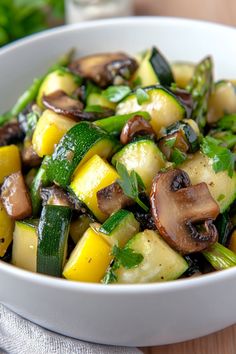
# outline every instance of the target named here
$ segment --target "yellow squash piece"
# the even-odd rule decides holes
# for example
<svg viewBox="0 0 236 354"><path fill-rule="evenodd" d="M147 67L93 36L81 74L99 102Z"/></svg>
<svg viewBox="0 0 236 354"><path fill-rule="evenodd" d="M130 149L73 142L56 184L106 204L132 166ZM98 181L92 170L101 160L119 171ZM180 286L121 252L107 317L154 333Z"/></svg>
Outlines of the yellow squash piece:
<svg viewBox="0 0 236 354"><path fill-rule="evenodd" d="M53 153L55 145L57 144L66 132L76 124L76 122L69 118L62 115L57 114L50 110L45 110L39 119L36 126L32 139L33 147L37 154L41 157L45 155L50 155Z"/></svg>
<svg viewBox="0 0 236 354"><path fill-rule="evenodd" d="M15 145L8 145L10 146L6 146L0 147L0 184L2 184L4 180L4 178L8 176L13 173L18 172L21 168L21 163L19 150L17 146Z"/></svg>
<svg viewBox="0 0 236 354"><path fill-rule="evenodd" d="M37 234L37 230L35 226L24 222L20 222L16 221L15 228L13 238L12 261L12 263L18 267L34 272L36 272L37 258L37 245L38 239Z"/></svg>
<svg viewBox="0 0 236 354"><path fill-rule="evenodd" d="M43 95L48 95L58 90L63 90L66 94L70 95L75 91L78 86L78 82L77 84L73 74L69 72L63 71L60 69L54 71L47 75L40 87L39 92L37 98L37 103L40 108L44 108L44 106L42 102L42 99Z"/></svg>
<svg viewBox="0 0 236 354"><path fill-rule="evenodd" d="M111 246L97 233L90 227L85 233L72 252L69 259L64 268L63 275L66 279L87 282L100 282L104 276L107 269L112 259L111 250Z"/></svg>
<svg viewBox="0 0 236 354"><path fill-rule="evenodd" d="M106 215L99 209L97 199L97 192L102 189L106 187L116 181L119 176L113 167L109 165L109 163L97 155L95 155L77 170L70 186L79 200L86 204L89 209L91 210L98 220L102 222L106 219Z"/></svg>
<svg viewBox="0 0 236 354"><path fill-rule="evenodd" d="M8 215L4 208L0 200L0 257L3 257L5 254L8 247L12 241L13 238L14 222Z"/></svg>

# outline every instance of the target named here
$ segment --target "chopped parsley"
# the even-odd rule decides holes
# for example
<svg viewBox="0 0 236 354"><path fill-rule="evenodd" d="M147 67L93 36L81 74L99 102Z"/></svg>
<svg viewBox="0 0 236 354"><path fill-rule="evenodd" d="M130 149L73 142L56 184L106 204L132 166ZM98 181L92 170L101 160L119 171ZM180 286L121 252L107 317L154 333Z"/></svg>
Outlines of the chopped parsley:
<svg viewBox="0 0 236 354"><path fill-rule="evenodd" d="M150 98L148 94L147 93L146 91L141 88L138 88L136 91L136 97L139 105L143 105L141 104L149 100Z"/></svg>
<svg viewBox="0 0 236 354"><path fill-rule="evenodd" d="M220 172L221 171L227 171L229 176L232 177L233 175L235 159L235 155L228 149L226 147L220 146L220 141L209 136L208 136L204 138L203 138L201 146L201 151L207 156L213 160L213 168L216 173Z"/></svg>
<svg viewBox="0 0 236 354"><path fill-rule="evenodd" d="M115 103L120 101L128 95L131 91L130 87L121 85L119 86L111 86L102 92L102 96L104 97L111 102L113 102Z"/></svg>
<svg viewBox="0 0 236 354"><path fill-rule="evenodd" d="M117 161L116 168L118 173L120 177L117 181L126 196L130 197L132 199L141 207L147 212L150 209L140 200L139 196L139 192L145 190L145 186L141 178L138 174L138 173L133 170L129 174L125 166Z"/></svg>

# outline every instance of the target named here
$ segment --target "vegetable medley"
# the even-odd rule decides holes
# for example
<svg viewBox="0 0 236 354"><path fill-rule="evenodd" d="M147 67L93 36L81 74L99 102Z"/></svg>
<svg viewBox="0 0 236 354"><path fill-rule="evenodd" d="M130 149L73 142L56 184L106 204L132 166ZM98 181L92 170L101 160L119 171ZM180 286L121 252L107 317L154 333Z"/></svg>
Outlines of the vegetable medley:
<svg viewBox="0 0 236 354"><path fill-rule="evenodd" d="M235 206L236 184L235 162L236 142L236 86L233 80L213 81L213 58L207 57L197 64L183 62L169 63L156 47L132 57L122 52L99 54L73 59L72 52L65 55L42 77L35 79L32 85L18 100L11 110L0 116L0 255L1 259L27 270L77 281L112 283L142 283L166 281L228 268L236 265L236 211Z"/></svg>

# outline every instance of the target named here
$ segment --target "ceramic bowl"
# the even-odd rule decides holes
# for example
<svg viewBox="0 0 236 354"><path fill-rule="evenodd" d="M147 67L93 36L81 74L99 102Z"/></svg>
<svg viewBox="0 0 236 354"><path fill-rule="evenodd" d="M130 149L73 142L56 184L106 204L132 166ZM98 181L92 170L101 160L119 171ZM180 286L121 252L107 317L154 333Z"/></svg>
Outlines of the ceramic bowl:
<svg viewBox="0 0 236 354"><path fill-rule="evenodd" d="M191 279L185 279L164 283L136 285L112 285L92 284L73 282L28 272L0 262L0 302L24 317L51 330L70 336L93 342L134 346L148 346L165 344L187 340L208 334L235 323L236 319L235 299L236 295L236 268ZM36 77L45 72L58 56L74 46L80 56L91 53L120 50L135 53L156 44L170 60L198 61L205 55L211 54L214 58L216 78L236 78L235 60L236 56L236 29L208 23L182 19L150 18L131 18L83 23L48 31L17 42L0 50L0 111L7 110L15 101L18 96L32 81Z"/></svg>

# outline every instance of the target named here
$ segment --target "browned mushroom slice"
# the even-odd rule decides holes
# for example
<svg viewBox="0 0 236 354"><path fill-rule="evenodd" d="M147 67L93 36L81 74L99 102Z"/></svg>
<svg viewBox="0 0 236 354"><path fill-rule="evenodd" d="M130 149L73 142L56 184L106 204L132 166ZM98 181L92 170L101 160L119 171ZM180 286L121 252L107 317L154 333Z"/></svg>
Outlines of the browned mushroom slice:
<svg viewBox="0 0 236 354"><path fill-rule="evenodd" d="M126 144L131 141L134 136L139 135L151 135L149 136L153 138L155 137L155 133L153 129L149 123L141 116L137 115L135 115L135 116L128 120L128 121L124 126L121 132L120 139L120 140L122 144Z"/></svg>
<svg viewBox="0 0 236 354"><path fill-rule="evenodd" d="M12 174L5 179L1 189L1 198L4 206L9 216L16 220L19 220L28 217L30 217L32 213L32 209L31 200L28 193L27 188L25 184L24 179L21 172L19 172Z"/></svg>
<svg viewBox="0 0 236 354"><path fill-rule="evenodd" d="M186 90L178 88L173 88L172 91L178 98L180 102L184 105L186 111L186 115L188 118L192 116L191 115L193 110L193 99L191 93L190 93Z"/></svg>
<svg viewBox="0 0 236 354"><path fill-rule="evenodd" d="M83 107L83 103L78 100L72 98L68 96L65 92L61 90L58 90L48 95L44 95L42 99L43 103L45 107L50 109L59 114L63 114L63 115L71 117L80 118Z"/></svg>
<svg viewBox="0 0 236 354"><path fill-rule="evenodd" d="M51 187L41 188L40 193L40 195L43 201L43 204L52 205L67 206L73 208L73 205L69 199L68 195L67 194L63 189L55 185Z"/></svg>
<svg viewBox="0 0 236 354"><path fill-rule="evenodd" d="M201 251L217 241L218 234L213 222L220 212L218 205L212 197L205 182L192 186L187 173L179 169L173 169L168 171L158 173L153 182L150 198L151 208L154 220L160 233L169 245L181 253L184 254Z"/></svg>
<svg viewBox="0 0 236 354"><path fill-rule="evenodd" d="M24 144L24 146L21 152L21 156L23 164L26 166L32 167L36 167L40 165L42 161L42 158L39 157L33 148L32 144L31 142L27 142L27 144Z"/></svg>
<svg viewBox="0 0 236 354"><path fill-rule="evenodd" d="M4 126L0 128L0 146L3 146L8 145L17 141L19 141L23 139L24 138L24 134L22 131L18 122L11 122L4 125Z"/></svg>
<svg viewBox="0 0 236 354"><path fill-rule="evenodd" d="M133 205L133 200L126 196L121 188L118 183L114 183L104 188L97 192L97 197L99 209L104 213L108 215L110 215L114 212L129 205Z"/></svg>
<svg viewBox="0 0 236 354"><path fill-rule="evenodd" d="M126 80L128 80L136 70L138 66L136 60L130 57L123 53L104 53L100 54L92 55L83 57L71 63L69 67L72 71L87 79L94 81L97 85L103 88L113 83L115 78L118 76Z"/></svg>

